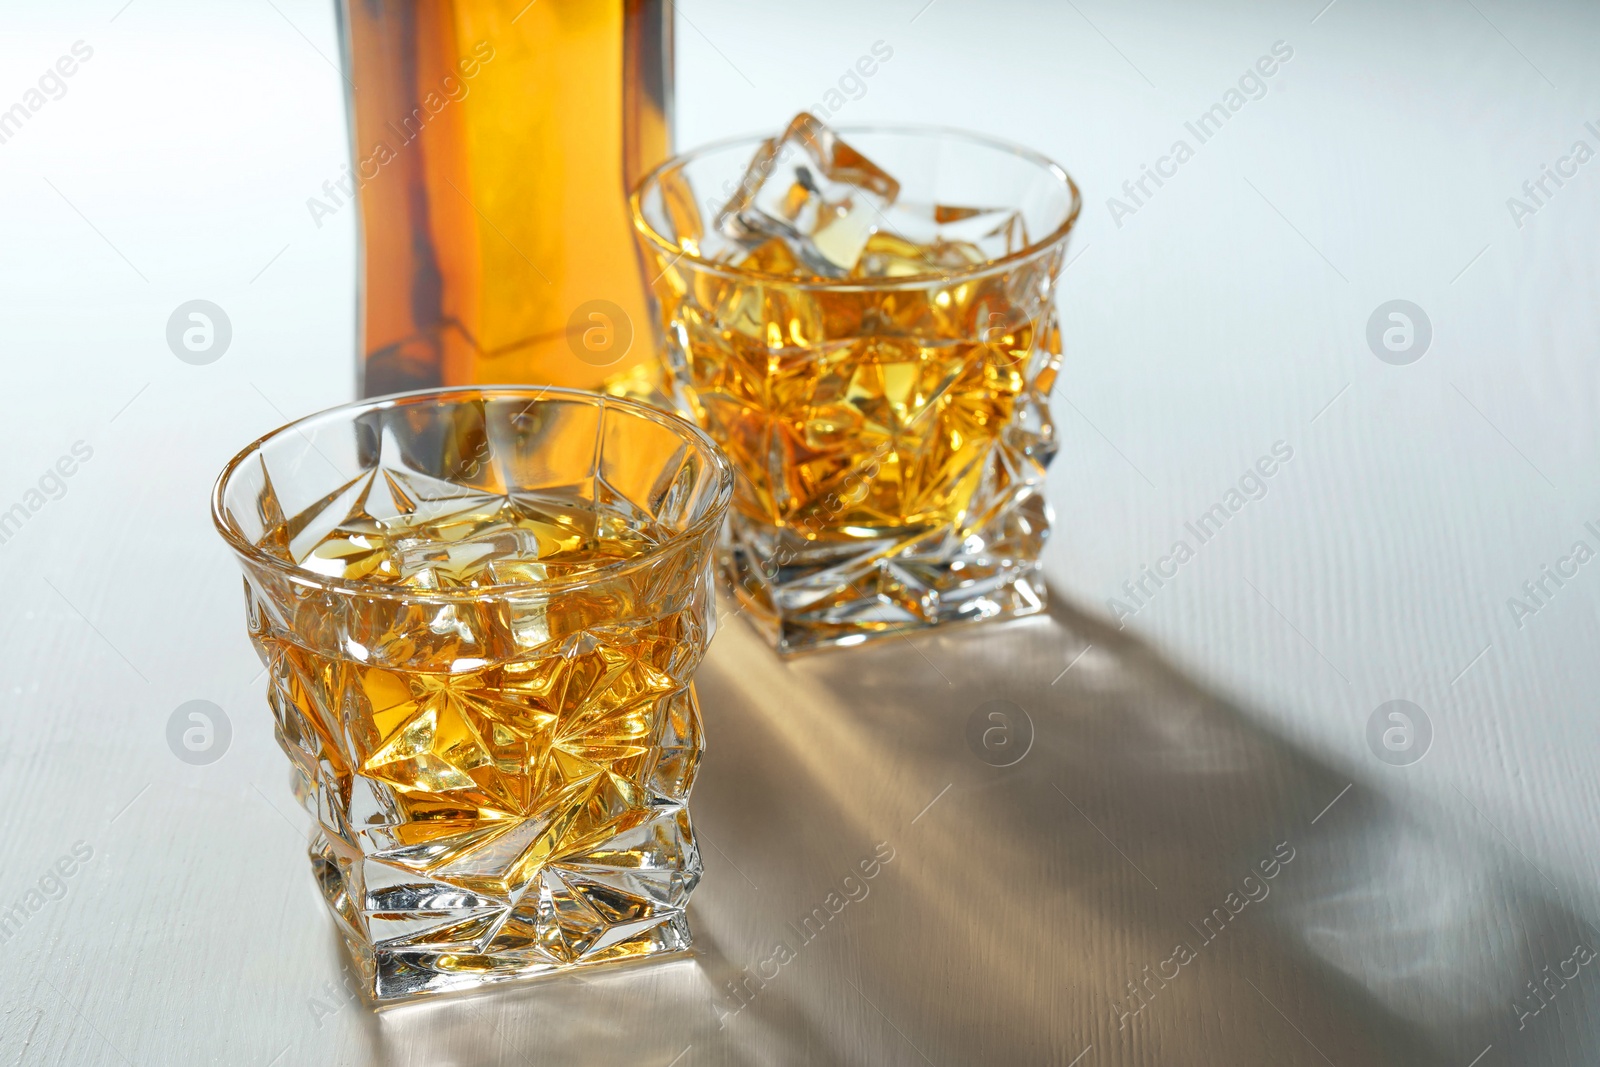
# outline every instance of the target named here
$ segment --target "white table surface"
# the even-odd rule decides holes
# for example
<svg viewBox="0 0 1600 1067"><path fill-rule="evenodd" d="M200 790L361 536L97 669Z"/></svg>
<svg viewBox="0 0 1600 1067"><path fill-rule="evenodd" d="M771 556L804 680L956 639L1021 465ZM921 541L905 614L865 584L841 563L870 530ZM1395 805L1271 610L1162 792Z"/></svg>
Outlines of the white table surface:
<svg viewBox="0 0 1600 1067"><path fill-rule="evenodd" d="M1600 316L1596 316L1600 160L1588 161L1519 220L1506 203L1582 140L1600 151L1600 7L1482 0L1170 4L948 0L760 6L705 0L679 5L678 145L773 126L823 95L878 40L894 52L836 121L911 120L974 128L1033 145L1068 166L1087 200L1062 296L1067 361L1053 401L1063 447L1049 483L1059 522L1047 555L1052 617L779 663L738 619L721 629L700 680L710 746L692 806L707 852L691 959L371 1015L339 988L340 958L302 857L305 817L294 808L244 628L238 577L207 517L207 491L225 459L254 436L353 393L353 212L314 225L304 204L341 165L345 134L332 5L312 0L96 0L0 13L0 110L81 39L94 54L0 151L1 512L20 502L78 441L93 452L1 547L0 904L25 913L0 940L0 1064L746 1063L997 1064L1593 1064L1600 1061L1600 963L1568 963L1578 942L1600 951L1600 796L1596 776L1600 562L1588 562L1536 606L1521 590L1583 542L1600 551ZM728 990L879 841L896 852L878 879L737 1011ZM1025 707L1037 734L1023 761L999 770L977 760L963 738L972 710L993 698ZM234 340L215 364L180 363L163 336L173 308L200 297L226 309ZM224 708L233 736L220 761L191 767L168 750L168 717L196 698ZM1420 361L1394 366L1368 348L1367 319L1394 298L1422 307L1433 337ZM1433 736L1423 759L1395 767L1368 747L1368 718L1397 698L1421 707ZM1281 40L1294 54L1204 145L1185 128ZM1209 541L1185 530L1280 441L1294 453ZM1182 137L1195 153L1130 214L1107 204ZM1142 605L1121 590L1185 538L1196 551ZM1195 929L1231 891L1269 886L1209 941ZM1294 852L1270 883L1243 881L1277 846ZM1135 1013L1127 984L1171 967ZM1578 975L1535 1000L1527 985L1565 967Z"/></svg>

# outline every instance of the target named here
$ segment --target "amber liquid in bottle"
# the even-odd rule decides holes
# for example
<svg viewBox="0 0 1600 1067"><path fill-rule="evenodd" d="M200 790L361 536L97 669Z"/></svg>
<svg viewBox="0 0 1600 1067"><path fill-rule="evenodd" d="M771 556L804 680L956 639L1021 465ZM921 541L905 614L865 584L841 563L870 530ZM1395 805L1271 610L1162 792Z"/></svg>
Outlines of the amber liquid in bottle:
<svg viewBox="0 0 1600 1067"><path fill-rule="evenodd" d="M353 144L352 184L360 190L362 251L360 393L367 396L430 386L479 383L536 383L648 395L659 380L646 294L629 221L625 194L638 177L668 156L671 72L670 8L660 0L341 0Z"/></svg>

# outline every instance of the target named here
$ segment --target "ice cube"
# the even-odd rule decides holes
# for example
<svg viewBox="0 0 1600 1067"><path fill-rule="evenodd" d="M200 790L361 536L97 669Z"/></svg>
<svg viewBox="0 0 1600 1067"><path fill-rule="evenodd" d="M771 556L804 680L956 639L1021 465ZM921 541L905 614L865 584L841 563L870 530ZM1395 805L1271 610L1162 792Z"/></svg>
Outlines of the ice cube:
<svg viewBox="0 0 1600 1067"><path fill-rule="evenodd" d="M978 246L969 242L936 240L930 244L919 244L906 240L886 231L880 231L872 234L851 276L860 278L901 277L955 271L982 264L988 258Z"/></svg>
<svg viewBox="0 0 1600 1067"><path fill-rule="evenodd" d="M965 269L1022 250L1029 242L1021 212L1009 209L898 201L883 212L852 273L854 277L894 277Z"/></svg>
<svg viewBox="0 0 1600 1067"><path fill-rule="evenodd" d="M341 526L324 537L299 563L305 569L331 577L356 580L375 575L381 578L396 574L396 563L382 537L365 531L349 529Z"/></svg>
<svg viewBox="0 0 1600 1067"><path fill-rule="evenodd" d="M495 576L495 567L516 562L535 561L575 545L580 538L576 532L551 524L526 521L519 523L499 523L479 527L459 539L444 539L437 536L398 539L394 542L401 581L424 588L442 588L491 584L500 579Z"/></svg>
<svg viewBox="0 0 1600 1067"><path fill-rule="evenodd" d="M796 275L806 273L788 241L778 237L770 237L730 261L745 269L780 275Z"/></svg>
<svg viewBox="0 0 1600 1067"><path fill-rule="evenodd" d="M810 114L800 113L779 138L763 142L733 195L713 222L720 232L752 249L773 236L788 242L799 261L819 276L845 277L854 269L882 214L899 196L899 183Z"/></svg>
<svg viewBox="0 0 1600 1067"><path fill-rule="evenodd" d="M1010 208L974 207L899 201L886 211L879 228L912 242L930 246L942 243L966 243L979 247L987 258L997 258L1021 250L1028 242L1025 224L1020 212Z"/></svg>
<svg viewBox="0 0 1600 1067"><path fill-rule="evenodd" d="M514 546L508 545L498 546L488 539L447 542L424 538L396 540L399 578L404 584L426 589L454 588L472 584L491 561L498 557L514 554Z"/></svg>

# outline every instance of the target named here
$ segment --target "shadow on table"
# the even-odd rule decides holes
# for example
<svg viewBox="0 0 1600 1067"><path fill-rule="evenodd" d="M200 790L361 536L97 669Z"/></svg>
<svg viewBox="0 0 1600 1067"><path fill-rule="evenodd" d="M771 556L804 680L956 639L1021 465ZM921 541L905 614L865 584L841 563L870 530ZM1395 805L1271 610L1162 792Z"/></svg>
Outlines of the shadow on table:
<svg viewBox="0 0 1600 1067"><path fill-rule="evenodd" d="M739 618L726 620L697 682L710 744L691 806L707 872L690 909L697 945L692 957L397 1008L363 1024L374 1062L418 1064L918 1064L1103 1064L1465 1067L1492 1045L1479 1065L1600 1062L1600 1039L1586 1020L1600 1008L1600 962L1575 964L1574 946L1600 946L1525 860L1461 819L1399 808L1267 731L1139 641L1061 605L1044 618L926 635L781 662ZM1364 760L1363 709L1351 709L1351 752ZM1375 764L1364 775L1407 772Z"/></svg>
<svg viewBox="0 0 1600 1067"><path fill-rule="evenodd" d="M1600 964L1577 965L1574 946L1600 944L1526 860L1462 818L1399 808L1270 732L1177 669L1148 645L1073 610L1057 595L1049 617L907 638L780 663L740 619L726 621L698 683L711 743L693 804L708 863L697 906L697 932L719 950L701 961L711 976L729 1062L930 1063L1116 1063L1408 1065L1467 1064L1492 1044L1486 1063L1600 1062L1600 1034L1582 1021L1600 1006ZM1351 760L1364 759L1365 710L1351 708ZM1582 974L1535 995L1526 983L1581 966ZM859 867L876 849L894 853L869 882ZM1032 746L1010 767L1025 739L1019 707L1033 723ZM1363 776L1406 773L1374 762Z"/></svg>

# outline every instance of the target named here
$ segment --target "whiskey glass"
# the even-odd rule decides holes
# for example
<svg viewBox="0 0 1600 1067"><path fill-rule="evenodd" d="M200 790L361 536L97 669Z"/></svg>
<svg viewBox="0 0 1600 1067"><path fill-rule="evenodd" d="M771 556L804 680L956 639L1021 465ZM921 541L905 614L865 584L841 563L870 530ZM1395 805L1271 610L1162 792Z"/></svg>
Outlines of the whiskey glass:
<svg viewBox="0 0 1600 1067"><path fill-rule="evenodd" d="M844 126L837 135L897 181L900 198L953 215L1005 212L1021 222L1007 254L939 269L902 269L883 277L802 276L702 255L707 236L732 196L751 182L745 167L774 142L752 137L715 144L668 161L645 177L629 201L652 289L675 402L727 450L739 475L719 569L748 615L782 654L845 644L957 622L1025 616L1045 608L1039 557L1053 518L1043 494L1045 471L1057 448L1047 400L1061 359L1055 297L1066 246L1082 202L1066 171L1033 151L981 136L942 129Z"/></svg>
<svg viewBox="0 0 1600 1067"><path fill-rule="evenodd" d="M315 878L370 999L378 1004L598 964L678 952L691 943L684 908L702 867L686 805L703 743L692 679L715 629L713 547L732 493L732 467L707 435L680 419L637 402L556 388L490 387L413 393L336 408L289 424L246 447L223 470L213 496L213 520L242 567L249 634L267 668L277 739L296 770L298 794L315 819L308 850Z"/></svg>

